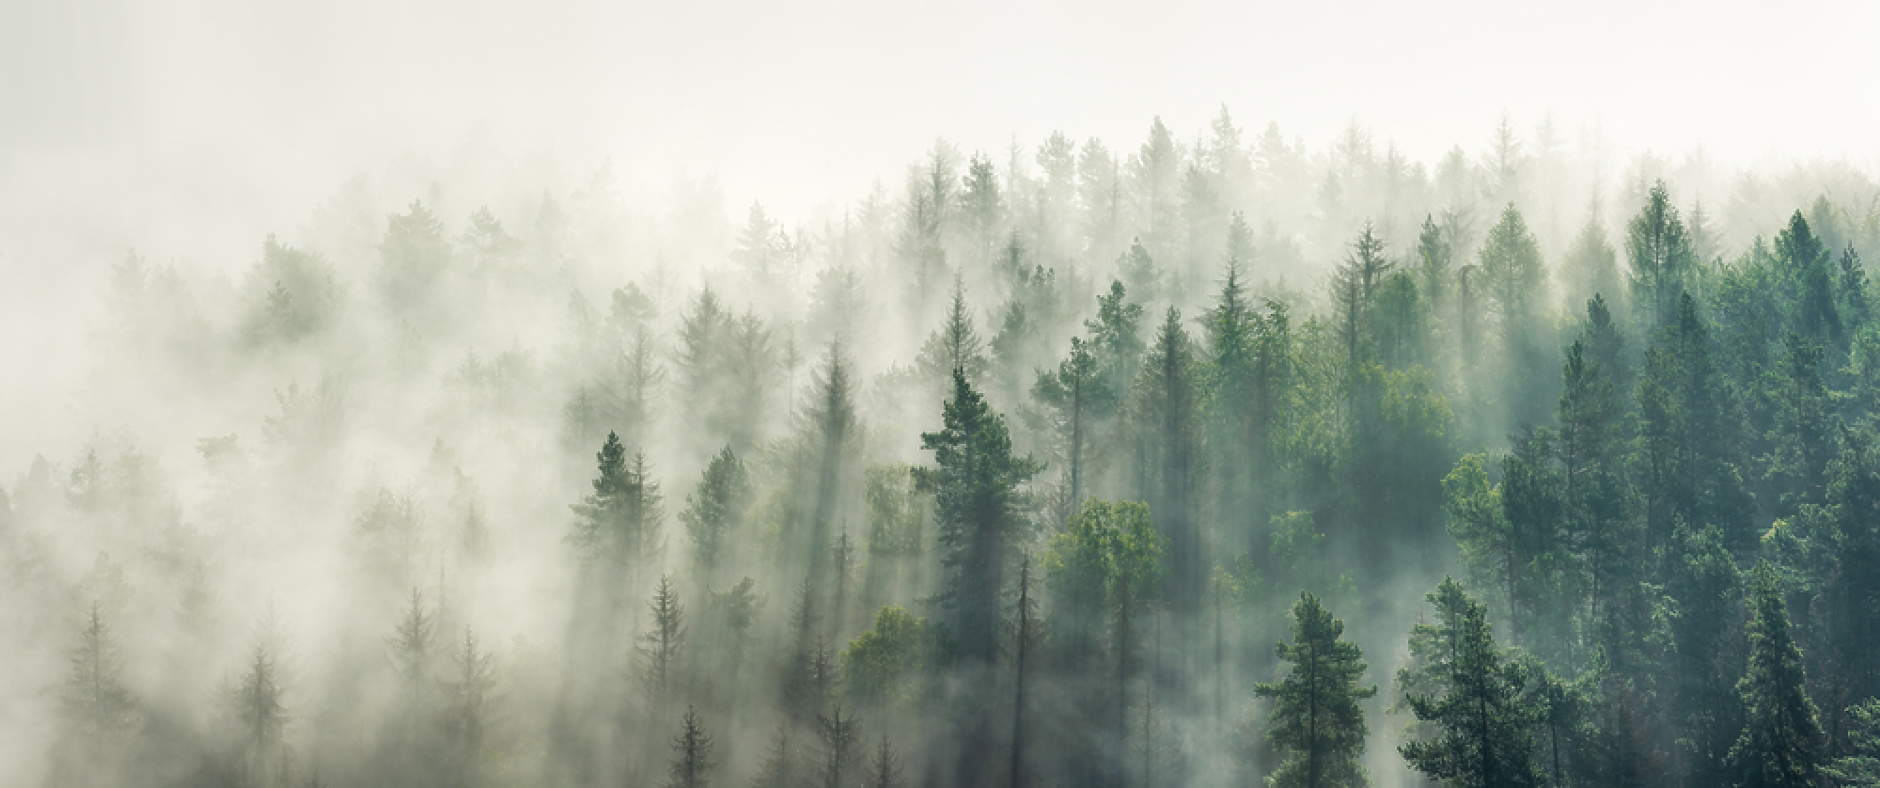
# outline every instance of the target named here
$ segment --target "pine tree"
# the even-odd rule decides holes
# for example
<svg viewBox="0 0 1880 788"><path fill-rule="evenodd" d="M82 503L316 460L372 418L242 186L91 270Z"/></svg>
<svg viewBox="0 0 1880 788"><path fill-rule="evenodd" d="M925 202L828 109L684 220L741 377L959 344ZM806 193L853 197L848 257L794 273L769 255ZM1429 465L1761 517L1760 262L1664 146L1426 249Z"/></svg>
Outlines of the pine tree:
<svg viewBox="0 0 1880 788"><path fill-rule="evenodd" d="M730 445L726 445L710 462L703 472L695 493L686 495L687 507L680 515L693 544L695 560L709 572L717 565L725 549L724 540L742 525L754 497L750 475L744 464L735 454Z"/></svg>
<svg viewBox="0 0 1880 788"><path fill-rule="evenodd" d="M470 776L476 774L490 722L491 708L495 701L496 671L494 654L482 648L474 630L466 628L463 636L451 656L457 671L455 680L441 683L445 695L444 718L444 733L453 746Z"/></svg>
<svg viewBox="0 0 1880 788"><path fill-rule="evenodd" d="M681 658L687 644L684 609L669 575L662 574L653 598L648 605L653 618L651 628L639 638L641 645L636 648L640 661L641 681L646 693L656 704L666 699L679 680L685 664Z"/></svg>
<svg viewBox="0 0 1880 788"><path fill-rule="evenodd" d="M1880 699L1870 699L1847 709L1856 726L1850 738L1850 754L1839 757L1823 770L1825 775L1839 784L1856 788L1880 788Z"/></svg>
<svg viewBox="0 0 1880 788"><path fill-rule="evenodd" d="M869 765L863 784L864 788L906 788L902 776L902 768L887 736L883 735L880 739L874 756Z"/></svg>
<svg viewBox="0 0 1880 788"><path fill-rule="evenodd" d="M916 477L924 489L934 492L939 536L947 577L939 600L951 612L961 657L971 662L990 663L996 651L997 596L1004 586L1003 578L1017 544L1028 526L1019 508L1018 487L1027 483L1042 467L1029 456L1014 457L1003 417L995 414L969 382L964 369L953 370L954 394L944 405L942 431L922 434L922 449L934 452L936 467L916 469Z"/></svg>
<svg viewBox="0 0 1880 788"><path fill-rule="evenodd" d="M1748 718L1730 754L1730 760L1741 773L1739 785L1749 788L1811 788L1820 785L1823 765L1822 735L1815 706L1808 696L1801 651L1792 638L1786 606L1781 597L1774 568L1761 561L1753 572L1752 588L1747 602L1750 614L1748 629L1749 655L1747 670L1737 685Z"/></svg>
<svg viewBox="0 0 1880 788"><path fill-rule="evenodd" d="M610 432L605 444L597 455L598 474L592 482L593 493L570 507L578 516L574 533L569 538L591 565L598 562L615 571L632 568L657 545L658 531L664 512L657 483L649 478L644 453L638 453L629 461L617 435Z"/></svg>
<svg viewBox="0 0 1880 788"><path fill-rule="evenodd" d="M800 758L792 738L793 730L787 719L779 721L769 749L761 762L751 788L800 788L803 781L800 765Z"/></svg>
<svg viewBox="0 0 1880 788"><path fill-rule="evenodd" d="M922 347L916 362L923 379L938 387L942 387L954 369L963 370L969 381L980 385L984 380L989 364L984 341L979 334L965 300L963 279L956 277L952 299L945 324L931 334Z"/></svg>
<svg viewBox="0 0 1880 788"><path fill-rule="evenodd" d="M1384 240L1377 233L1373 224L1367 220L1357 237L1350 244L1346 259L1335 271L1331 280L1336 330L1340 342L1344 345L1347 365L1356 366L1362 359L1361 350L1368 351L1370 338L1365 330L1369 323L1369 311L1379 288L1394 265L1384 254Z"/></svg>
<svg viewBox="0 0 1880 788"><path fill-rule="evenodd" d="M674 754L668 769L669 778L664 785L668 788L709 788L709 774L714 764L711 759L714 747L714 740L705 730L694 707L689 706L682 720L681 730L671 743Z"/></svg>
<svg viewBox="0 0 1880 788"><path fill-rule="evenodd" d="M846 779L852 779L860 770L864 754L858 729L859 721L852 716L845 717L843 705L837 703L828 715L817 714L817 731L822 747L818 760L818 783L823 788L844 788Z"/></svg>
<svg viewBox="0 0 1880 788"><path fill-rule="evenodd" d="M120 757L137 711L136 701L122 682L122 661L115 640L97 602L92 602L76 645L69 653L70 672L66 676L60 696L63 728L54 756L55 782L90 783L106 780Z"/></svg>
<svg viewBox="0 0 1880 788"><path fill-rule="evenodd" d="M1632 302L1648 332L1676 320L1679 301L1696 270L1698 262L1688 235L1663 181L1656 181L1650 189L1646 204L1628 224L1625 245L1629 264Z"/></svg>
<svg viewBox="0 0 1880 788"><path fill-rule="evenodd" d="M1086 450L1093 442L1096 423L1112 414L1116 406L1112 389L1104 385L1096 356L1087 341L1073 336L1070 354L1054 372L1040 371L1032 390L1033 397L1049 410L1050 423L1062 444L1061 455L1064 459L1067 511L1073 510L1082 497L1085 482Z"/></svg>
<svg viewBox="0 0 1880 788"><path fill-rule="evenodd" d="M394 671L404 689L413 699L427 687L435 623L434 616L425 609L422 591L414 587L409 593L406 609L395 625L393 634L385 639L391 650L391 659Z"/></svg>
<svg viewBox="0 0 1880 788"><path fill-rule="evenodd" d="M1539 779L1532 757L1531 711L1520 701L1527 681L1521 671L1512 668L1491 637L1484 607L1466 595L1461 585L1448 578L1428 597L1440 621L1431 632L1435 641L1442 644L1431 667L1443 688L1443 695L1410 695L1408 702L1418 721L1433 723L1435 730L1432 738L1407 742L1398 748L1408 764L1428 777L1466 788L1537 786Z"/></svg>
<svg viewBox="0 0 1880 788"><path fill-rule="evenodd" d="M1357 646L1341 639L1345 625L1322 607L1317 598L1303 591L1292 612L1293 642L1277 644L1279 658L1292 664L1288 676L1279 682L1255 685L1256 696L1274 700L1269 736L1283 753L1284 761L1266 782L1277 788L1368 785L1368 775L1360 762L1368 733L1360 701L1376 696L1377 686L1363 687L1358 683L1367 667Z"/></svg>
<svg viewBox="0 0 1880 788"><path fill-rule="evenodd" d="M1200 607L1206 580L1200 530L1194 514L1204 462L1198 412L1200 407L1199 376L1192 342L1181 324L1180 311L1171 306L1147 357L1137 385L1133 412L1139 448L1137 456L1140 490L1155 515L1155 524L1168 543L1168 601L1173 612L1184 617L1194 614Z"/></svg>
<svg viewBox="0 0 1880 788"><path fill-rule="evenodd" d="M1090 343L1109 390L1111 401L1122 402L1137 373L1146 345L1140 335L1140 325L1144 310L1139 301L1130 301L1128 291L1120 280L1112 282L1108 293L1099 295L1097 317L1084 323L1090 334Z"/></svg>

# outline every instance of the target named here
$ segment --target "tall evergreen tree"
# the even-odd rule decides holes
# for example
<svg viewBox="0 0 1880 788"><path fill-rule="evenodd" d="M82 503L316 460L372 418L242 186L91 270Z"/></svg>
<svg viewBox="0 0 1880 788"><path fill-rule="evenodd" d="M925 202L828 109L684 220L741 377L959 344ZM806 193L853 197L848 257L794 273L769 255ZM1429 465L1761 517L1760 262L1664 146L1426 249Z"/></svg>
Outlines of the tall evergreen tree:
<svg viewBox="0 0 1880 788"><path fill-rule="evenodd" d="M944 405L942 431L922 434L922 449L934 452L936 467L916 469L916 477L924 489L934 492L940 544L947 576L939 600L949 610L963 660L990 663L996 651L997 600L1018 541L1029 528L1021 509L1018 488L1027 483L1042 467L1029 456L1014 457L1003 417L995 413L969 382L964 369L953 370L954 394Z"/></svg>
<svg viewBox="0 0 1880 788"><path fill-rule="evenodd" d="M652 617L651 627L639 637L641 644L636 649L640 664L641 682L648 696L657 704L665 700L680 682L686 663L681 659L687 645L686 634L685 613L676 589L668 575L662 575L653 598L648 604Z"/></svg>
<svg viewBox="0 0 1880 788"><path fill-rule="evenodd" d="M694 493L686 496L687 507L680 515L693 544L695 560L709 572L717 565L725 549L725 539L742 525L754 497L749 471L727 444L708 464Z"/></svg>
<svg viewBox="0 0 1880 788"><path fill-rule="evenodd" d="M1745 726L1729 756L1740 772L1739 785L1749 788L1812 788L1821 784L1823 758L1822 735L1815 706L1808 696L1801 651L1791 636L1787 608L1781 597L1774 569L1765 562L1757 565L1749 598L1750 618L1748 626L1749 654L1747 670L1737 685L1747 716Z"/></svg>
<svg viewBox="0 0 1880 788"><path fill-rule="evenodd" d="M1648 332L1671 323L1677 318L1679 301L1695 272L1698 262L1685 227L1663 181L1656 181L1649 190L1646 204L1628 224L1625 245L1629 265L1632 302Z"/></svg>
<svg viewBox="0 0 1880 788"><path fill-rule="evenodd" d="M616 571L632 568L659 545L659 528L664 515L663 502L657 483L650 479L643 451L629 460L617 435L609 433L607 441L596 455L598 472L591 484L594 492L570 507L578 515L574 533L568 538L581 552L585 561Z"/></svg>
<svg viewBox="0 0 1880 788"><path fill-rule="evenodd" d="M1484 607L1467 596L1461 585L1448 578L1428 597L1440 622L1432 628L1435 641L1443 644L1432 667L1444 690L1443 695L1411 695L1407 700L1418 721L1434 723L1436 734L1427 740L1414 740L1398 746L1399 751L1413 768L1434 779L1465 788L1538 785L1540 776L1533 759L1530 711L1521 699L1527 683L1525 675L1509 662L1491 637Z"/></svg>
<svg viewBox="0 0 1880 788"><path fill-rule="evenodd" d="M1255 695L1275 701L1268 735L1281 750L1284 761L1266 781L1277 788L1369 785L1368 774L1360 762L1368 730L1360 701L1376 696L1377 686L1363 687L1359 683L1367 667L1357 646L1341 639L1345 627L1314 596L1303 592L1292 610L1292 642L1277 644L1279 658L1291 664L1288 675L1279 682L1255 686Z"/></svg>
<svg viewBox="0 0 1880 788"><path fill-rule="evenodd" d="M673 756L668 768L668 780L663 784L668 788L709 788L710 783L709 776L714 764L712 758L715 742L705 730L695 707L689 706L682 719L680 731L672 742Z"/></svg>

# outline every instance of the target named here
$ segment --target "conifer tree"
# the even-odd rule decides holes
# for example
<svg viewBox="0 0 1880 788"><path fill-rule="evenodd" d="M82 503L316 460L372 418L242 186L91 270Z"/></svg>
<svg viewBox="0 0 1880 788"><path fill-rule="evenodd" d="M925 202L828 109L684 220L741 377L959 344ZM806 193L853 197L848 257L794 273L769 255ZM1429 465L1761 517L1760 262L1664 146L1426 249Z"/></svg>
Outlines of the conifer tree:
<svg viewBox="0 0 1880 788"><path fill-rule="evenodd" d="M818 784L823 788L842 788L861 771L864 753L859 730L859 721L852 716L844 717L844 707L838 702L828 715L817 714L817 732L822 745L817 764Z"/></svg>
<svg viewBox="0 0 1880 788"><path fill-rule="evenodd" d="M597 454L598 473L591 483L594 492L570 507L578 516L574 532L569 538L590 564L599 563L615 571L632 568L657 545L658 531L664 512L658 484L650 479L642 451L629 460L617 435L609 432L608 440Z"/></svg>
<svg viewBox="0 0 1880 788"><path fill-rule="evenodd" d="M880 739L874 755L870 762L863 784L864 788L905 788L900 761L887 736L883 735Z"/></svg>
<svg viewBox="0 0 1880 788"><path fill-rule="evenodd" d="M1523 673L1509 664L1490 634L1485 608L1467 595L1461 585L1448 578L1428 597L1440 622L1433 628L1434 639L1443 645L1431 667L1443 688L1443 695L1410 695L1408 702L1418 721L1433 723L1436 731L1430 739L1409 741L1397 748L1411 766L1429 777L1466 788L1537 786L1540 779L1534 764L1530 712L1520 699L1527 685Z"/></svg>
<svg viewBox="0 0 1880 788"><path fill-rule="evenodd" d="M1095 423L1113 413L1116 406L1113 390L1103 384L1097 358L1087 341L1073 336L1069 356L1061 362L1055 372L1041 371L1032 390L1033 396L1050 411L1051 424L1062 444L1061 453L1064 459L1065 495L1070 504L1066 510L1073 509L1081 499L1085 483L1086 449L1093 443Z"/></svg>
<svg viewBox="0 0 1880 788"><path fill-rule="evenodd" d="M392 666L405 694L407 703L416 703L428 686L436 618L425 607L422 591L414 587L410 592L405 610L395 625L393 634L385 639L391 650Z"/></svg>
<svg viewBox="0 0 1880 788"><path fill-rule="evenodd" d="M69 652L70 669L60 693L63 729L54 756L54 781L87 784L108 780L126 742L126 737L135 720L136 702L122 680L122 661L114 638L97 602L90 605L76 646Z"/></svg>
<svg viewBox="0 0 1880 788"><path fill-rule="evenodd" d="M1747 670L1737 685L1746 713L1745 727L1730 752L1730 760L1740 772L1738 785L1748 788L1811 788L1820 784L1824 757L1822 735L1815 706L1808 696L1801 651L1792 638L1786 606L1781 597L1774 568L1761 561L1753 572L1753 582L1748 602L1750 617L1748 627L1749 656Z"/></svg>
<svg viewBox="0 0 1880 788"><path fill-rule="evenodd" d="M686 495L687 508L679 514L693 544L695 560L709 572L719 561L725 549L724 539L741 526L754 497L749 471L727 444L710 462L704 471L695 493Z"/></svg>
<svg viewBox="0 0 1880 788"><path fill-rule="evenodd" d="M668 788L710 788L709 775L714 764L712 760L714 741L704 728L694 707L689 706L682 719L681 730L675 737L672 744L674 754L668 768L668 779L664 785Z"/></svg>
<svg viewBox="0 0 1880 788"><path fill-rule="evenodd" d="M1360 701L1376 696L1377 686L1364 687L1358 683L1367 667L1357 646L1341 639L1345 627L1311 595L1303 592L1292 610L1293 643L1278 643L1278 657L1292 665L1287 676L1279 682L1255 685L1255 695L1274 701L1269 736L1281 750L1284 760L1266 782L1276 788L1320 788L1330 786L1367 786L1369 777L1360 762L1368 730Z"/></svg>
<svg viewBox="0 0 1880 788"><path fill-rule="evenodd" d="M1144 363L1133 409L1138 443L1138 476L1141 492L1155 515L1155 524L1168 543L1168 601L1173 612L1187 618L1199 609L1206 580L1200 530L1194 514L1204 461L1198 411L1200 407L1199 376L1192 342L1181 324L1180 311L1171 306Z"/></svg>
<svg viewBox="0 0 1880 788"><path fill-rule="evenodd" d="M1655 181L1649 192L1646 205L1628 224L1625 245L1629 265L1632 302L1648 332L1676 320L1679 301L1698 264L1690 239L1663 181Z"/></svg>
<svg viewBox="0 0 1880 788"><path fill-rule="evenodd" d="M1042 467L1029 456L1014 457L1003 417L993 412L969 382L964 369L953 370L954 393L944 406L942 431L922 434L922 448L935 453L935 467L916 469L917 479L924 489L934 492L939 536L947 577L939 600L952 613L953 629L963 659L979 663L991 662L996 651L997 597L1004 585L1003 576L1028 525L1019 507L1018 488L1027 483Z"/></svg>
<svg viewBox="0 0 1880 788"><path fill-rule="evenodd" d="M451 657L456 669L455 681L440 682L445 693L444 722L445 735L455 748L465 770L474 779L490 724L491 708L495 701L496 671L494 654L481 648L479 639L474 630L466 628Z"/></svg>
<svg viewBox="0 0 1880 788"><path fill-rule="evenodd" d="M648 606L653 618L650 629L640 636L641 645L636 648L640 661L642 683L647 695L657 703L664 700L674 688L684 667L681 657L686 647L685 614L676 589L669 576L662 574L654 595Z"/></svg>

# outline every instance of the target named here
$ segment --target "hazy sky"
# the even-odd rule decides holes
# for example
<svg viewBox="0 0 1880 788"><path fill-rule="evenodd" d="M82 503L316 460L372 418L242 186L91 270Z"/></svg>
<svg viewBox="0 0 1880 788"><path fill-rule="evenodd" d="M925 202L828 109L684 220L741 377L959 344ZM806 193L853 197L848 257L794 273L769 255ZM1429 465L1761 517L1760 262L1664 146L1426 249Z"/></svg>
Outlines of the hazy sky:
<svg viewBox="0 0 1880 788"><path fill-rule="evenodd" d="M1354 117L1416 158L1430 162L1454 142L1479 153L1504 109L1526 129L1552 111L1569 142L1596 120L1620 147L1682 152L1698 144L1724 161L1751 161L1767 155L1846 155L1871 163L1880 152L1880 6L1867 2L1284 3L1012 3L938 2L657 3L176 0L31 0L0 5L0 124L7 160L47 159L50 149L109 150L127 162L215 159L251 172L309 175L321 191L380 157L412 149L441 155L471 139L515 151L553 149L572 162L611 154L632 196L655 200L679 171L719 173L736 214L753 197L790 216L814 202L857 195L878 174L892 177L938 135L1003 160L1013 134L1029 146L1054 129L1134 146L1157 114L1181 135L1193 135L1225 102L1251 131L1272 120L1317 148Z"/></svg>

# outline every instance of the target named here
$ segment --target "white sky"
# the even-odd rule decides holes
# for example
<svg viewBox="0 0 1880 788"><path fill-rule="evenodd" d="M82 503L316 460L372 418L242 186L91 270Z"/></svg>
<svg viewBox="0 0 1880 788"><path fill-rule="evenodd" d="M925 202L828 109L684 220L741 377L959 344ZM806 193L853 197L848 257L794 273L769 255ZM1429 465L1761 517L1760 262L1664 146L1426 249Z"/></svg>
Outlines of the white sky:
<svg viewBox="0 0 1880 788"><path fill-rule="evenodd" d="M734 222L755 199L786 220L803 220L814 207L858 199L877 176L890 184L941 135L1002 165L1013 135L1029 148L1055 129L1133 151L1156 114L1188 140L1226 103L1250 133L1272 121L1320 151L1353 117L1426 164L1456 143L1479 155L1504 109L1526 130L1551 111L1569 144L1597 120L1619 152L1687 153L1700 143L1717 163L1765 163L1769 156L1847 156L1873 173L1880 158L1880 2L1793 0L1785 2L1341 2L1031 3L802 0L780 3L385 0L0 0L0 338L0 391L13 415L0 424L0 476L69 432L52 422L86 423L64 395L82 382L85 327L99 308L104 272L132 246L151 259L240 270L270 230L292 238L316 205L356 172L377 173L408 151L446 161L470 143L522 157L543 152L584 171L611 155L630 202L654 208L681 172L718 175Z"/></svg>
<svg viewBox="0 0 1880 788"><path fill-rule="evenodd" d="M0 100L0 163L48 157L48 138L67 152L108 150L117 162L209 158L264 172L329 173L323 191L376 158L408 150L444 153L472 138L522 152L549 148L582 165L609 154L638 202L656 200L680 170L720 175L736 218L753 198L787 217L823 200L856 198L876 175L893 179L939 135L1003 161L1013 134L1029 148L1053 129L1134 148L1155 114L1188 139L1225 103L1251 132L1271 120L1318 148L1354 117L1419 160L1431 162L1453 143L1479 153L1504 109L1527 129L1551 111L1569 142L1596 120L1621 149L1681 152L1700 145L1726 163L1757 161L1772 154L1880 160L1880 2L1578 2L1557 4L1352 2L1024 3L954 2L626 3L333 0L29 0L1 9Z"/></svg>

